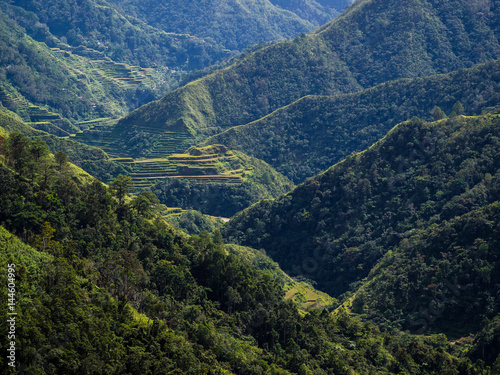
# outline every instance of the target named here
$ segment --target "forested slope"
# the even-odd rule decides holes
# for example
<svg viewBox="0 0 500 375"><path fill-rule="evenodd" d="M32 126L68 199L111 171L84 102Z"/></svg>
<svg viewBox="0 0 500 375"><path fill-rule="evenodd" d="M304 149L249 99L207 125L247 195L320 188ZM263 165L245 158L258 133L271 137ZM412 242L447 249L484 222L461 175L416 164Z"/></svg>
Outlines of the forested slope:
<svg viewBox="0 0 500 375"><path fill-rule="evenodd" d="M26 122L41 123L51 123L67 133L62 135L78 132L78 127L68 121L69 118L73 123L89 119L122 115L141 104L148 102L164 91L161 89L154 91L156 80L152 71L114 62L110 60L103 60L104 56L81 56L73 52L50 48L44 43L38 42L25 34L23 28L7 17L5 13L0 12L0 100L3 106L19 114Z"/></svg>
<svg viewBox="0 0 500 375"><path fill-rule="evenodd" d="M352 372L376 374L409 372L418 373L440 373L489 374L489 369L482 370L461 353L451 354L452 348L441 336L418 337L400 333L387 334L342 312L333 317L326 311L311 311L302 317L294 303L285 301L282 287L268 272L257 270L249 261L227 252L219 235L188 236L175 231L154 213L155 199L145 192L134 199L127 198L127 179L117 179L108 187L95 180L88 182L76 181L61 158L51 158L43 143L27 141L20 133L2 134L0 154L0 246L1 271L15 279L16 343L15 368L23 372L78 374L87 373L145 374L152 373L214 374L227 373L250 374L266 373L285 374L308 373L347 373ZM7 287L1 290L1 313L7 314ZM9 322L5 318L0 324L2 330L7 331ZM5 353L10 342L3 340L0 346ZM7 366L6 356L0 358L1 366Z"/></svg>
<svg viewBox="0 0 500 375"><path fill-rule="evenodd" d="M144 67L153 67L158 66L184 70L201 69L210 65L229 54L220 47L208 41L203 41L186 34L166 33L117 10L110 4L104 0L65 1L59 0L49 2L37 0L12 0L0 7L22 26L26 28L27 33L38 41L45 43L50 47L66 48L71 47L77 48L77 52L85 54L85 48L89 49L86 54L110 58L114 61Z"/></svg>
<svg viewBox="0 0 500 375"><path fill-rule="evenodd" d="M500 59L467 69L461 69L452 73L412 79L402 79L385 83L357 93L338 96L311 96L305 97L254 122L244 125L231 128L206 140L202 144L214 144L221 143L266 161L283 174L298 183L328 168L353 152L363 150L381 138L394 126L398 123L416 116L427 120L440 119L456 110L463 114L478 114L486 108L500 104Z"/></svg>
<svg viewBox="0 0 500 375"><path fill-rule="evenodd" d="M372 280L355 305L361 312L365 303L368 312L378 309L379 317L412 329L410 321L396 323L407 314L431 302L434 297L447 293L443 283L457 279L464 288L449 306L449 314L463 315L455 322L442 316L432 328L466 331L470 328L459 324L466 321L477 330L482 318L493 318L498 312L497 300L488 298L497 294L499 274L497 246L499 187L500 117L496 114L471 117L457 116L431 123L416 119L399 124L381 140L364 152L351 155L325 172L309 180L289 193L273 201L264 201L238 214L226 225L224 232L226 238L251 247L264 249L286 272L316 281L319 288L336 297L356 287L367 275ZM378 265L385 254L387 259ZM472 299L474 307L467 307ZM481 292L472 285L477 283ZM392 280L382 283L383 278Z"/></svg>
<svg viewBox="0 0 500 375"><path fill-rule="evenodd" d="M34 128L47 131L58 136L66 136L78 132L81 121L99 118L123 116L141 105L158 98L179 85L189 71L203 69L230 55L229 51L187 35L168 34L120 13L104 1L87 0L83 2L67 1L46 2L42 1L16 1L0 2L0 100L3 106L17 113Z"/></svg>
<svg viewBox="0 0 500 375"><path fill-rule="evenodd" d="M127 168L122 164L110 160L109 156L99 148L90 146L67 139L58 137L39 130L34 129L17 118L11 113L0 112L0 127L9 132L19 132L31 140L39 139L46 143L50 151L54 154L61 151L67 155L70 162L82 168L93 176L98 178L102 181L108 182L114 177L120 174L128 174Z"/></svg>
<svg viewBox="0 0 500 375"><path fill-rule="evenodd" d="M390 80L400 78L426 76L468 67L500 56L499 33L499 5L495 2L480 11L466 0L452 0L444 2L434 0L402 2L389 0L367 0L357 2L340 16L314 33L305 35L255 51L226 68L187 85L167 95L161 100L142 107L119 122L118 127L125 135L137 128L148 132L147 127L189 130L192 134L193 140L207 137L230 126L242 125L257 119L306 95L332 95L357 91Z"/></svg>
<svg viewBox="0 0 500 375"><path fill-rule="evenodd" d="M241 51L249 46L263 42L294 37L302 33L311 31L315 28L331 20L342 11L347 4L340 1L321 4L313 0L291 1L274 1L264 0L252 1L242 0L238 1L232 0L223 2L217 1L203 1L197 0L164 2L156 0L141 1L133 0L110 0L127 12L155 27L168 32L185 33L215 41L226 48Z"/></svg>

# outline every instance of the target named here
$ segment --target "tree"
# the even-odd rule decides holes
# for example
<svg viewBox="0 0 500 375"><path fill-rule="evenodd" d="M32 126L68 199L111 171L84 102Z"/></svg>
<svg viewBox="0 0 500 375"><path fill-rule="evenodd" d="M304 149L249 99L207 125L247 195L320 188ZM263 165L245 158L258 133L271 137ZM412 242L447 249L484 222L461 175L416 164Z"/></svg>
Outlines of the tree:
<svg viewBox="0 0 500 375"><path fill-rule="evenodd" d="M434 121L437 121L447 117L445 113L440 107L436 106L431 110L431 111Z"/></svg>
<svg viewBox="0 0 500 375"><path fill-rule="evenodd" d="M151 214L151 209L155 207L159 204L159 200L155 194L149 191L144 191L137 196L132 203L133 208L135 208L139 214L144 215L142 216L149 217Z"/></svg>
<svg viewBox="0 0 500 375"><path fill-rule="evenodd" d="M452 110L451 114L450 112L450 117L454 117L462 114L465 110L461 102L459 101L458 101L453 105Z"/></svg>
<svg viewBox="0 0 500 375"><path fill-rule="evenodd" d="M126 195L130 193L133 186L133 182L130 176L119 175L111 184L111 187L115 196L118 200L120 205L123 205Z"/></svg>
<svg viewBox="0 0 500 375"><path fill-rule="evenodd" d="M69 162L68 157L66 153L62 151L58 151L55 155L55 160L59 168L59 171L61 171L61 173L68 163Z"/></svg>
<svg viewBox="0 0 500 375"><path fill-rule="evenodd" d="M15 170L22 174L24 171L29 161L29 155L28 151L29 145L29 140L22 134L18 132L12 132L7 139L5 151L8 163L13 166Z"/></svg>

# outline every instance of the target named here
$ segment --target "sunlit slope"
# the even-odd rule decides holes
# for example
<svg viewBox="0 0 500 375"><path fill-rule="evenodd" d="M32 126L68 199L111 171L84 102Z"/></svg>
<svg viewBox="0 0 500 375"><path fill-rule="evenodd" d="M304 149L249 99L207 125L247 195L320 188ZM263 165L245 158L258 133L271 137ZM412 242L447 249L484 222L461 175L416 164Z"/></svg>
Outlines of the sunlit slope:
<svg viewBox="0 0 500 375"><path fill-rule="evenodd" d="M143 128L146 133L150 127L166 130L189 131L193 143L228 127L245 124L258 119L306 95L333 95L358 91L392 79L425 76L465 68L500 56L498 10L499 5L493 3L487 12L481 12L464 0L447 1L446 6L437 0L402 2L389 0L358 1L343 14L316 32L258 50L242 58L231 66L187 85L167 95L159 101L151 103L133 112L118 123L118 127L124 135L124 143L132 143L130 134Z"/></svg>

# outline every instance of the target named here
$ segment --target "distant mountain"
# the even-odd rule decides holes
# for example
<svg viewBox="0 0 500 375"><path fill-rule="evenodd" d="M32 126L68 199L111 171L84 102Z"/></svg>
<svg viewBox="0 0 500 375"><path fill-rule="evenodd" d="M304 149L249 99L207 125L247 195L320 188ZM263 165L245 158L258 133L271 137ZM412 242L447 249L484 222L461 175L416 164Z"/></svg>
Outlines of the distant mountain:
<svg viewBox="0 0 500 375"><path fill-rule="evenodd" d="M260 119L251 123L231 128L206 140L202 144L214 144L221 143L266 161L297 184L326 169L355 151L361 151L380 139L397 123L416 116L429 120L452 113L454 105L459 101L465 109L463 114L477 114L486 108L500 104L500 59L468 69L462 69L452 73L432 76L424 78L402 79L386 83L352 94L333 96L307 96Z"/></svg>
<svg viewBox="0 0 500 375"><path fill-rule="evenodd" d="M325 2L321 4L313 0L288 1L252 0L207 1L195 0L184 1L180 0L167 1L153 0L142 1L136 0L110 0L125 11L159 29L169 32L190 34L208 40L214 41L228 49L241 51L251 45L281 39L287 39L309 31L331 20L343 10L346 5L344 1Z"/></svg>
<svg viewBox="0 0 500 375"><path fill-rule="evenodd" d="M193 143L215 134L231 126L242 125L258 119L307 95L334 95L359 91L393 79L419 77L448 72L500 57L500 45L498 40L500 35L500 5L496 2L484 7L477 5L471 6L469 1L453 0L445 3L435 0L402 2L391 0L366 0L356 2L341 15L312 34L303 35L293 40L276 44L243 56L232 65L176 90L160 100L140 108L119 122L118 128L124 135L124 143L129 138L129 134L147 124L158 129L190 132Z"/></svg>
<svg viewBox="0 0 500 375"><path fill-rule="evenodd" d="M169 34L154 28L126 14L120 13L109 3L104 0L91 0L75 1L56 0L48 2L37 0L13 0L0 6L2 10L24 27L29 35L38 41L46 43L50 47L59 47L66 44L73 47L85 47L91 50L92 55L100 55L102 59L106 57L115 61L143 67L154 67L158 66L184 70L201 69L210 65L221 58L229 56L228 52L208 41L203 41L189 35Z"/></svg>
<svg viewBox="0 0 500 375"><path fill-rule="evenodd" d="M291 276L301 276L315 281L319 289L337 296L361 286L361 291L354 299L355 311L369 313L380 321L388 319L391 323L415 330L423 328L420 319L427 319L426 329L466 333L470 328L479 329L482 317L491 318L499 312L497 302L489 302L489 296L497 293L500 267L496 253L498 248L498 212L500 164L500 114L487 114L473 117L456 116L431 123L416 119L399 124L382 139L365 151L350 156L276 200L263 201L234 216L224 229L225 238L240 244L264 250ZM436 301L447 301L436 319L430 321L423 311ZM453 285L460 289L456 296ZM368 276L366 285L361 281Z"/></svg>

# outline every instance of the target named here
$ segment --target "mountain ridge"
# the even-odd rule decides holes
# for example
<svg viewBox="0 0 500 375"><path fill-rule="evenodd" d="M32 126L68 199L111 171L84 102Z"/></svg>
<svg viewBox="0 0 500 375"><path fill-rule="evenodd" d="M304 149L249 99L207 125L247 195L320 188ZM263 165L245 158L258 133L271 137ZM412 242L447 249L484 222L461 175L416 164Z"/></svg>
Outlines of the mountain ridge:
<svg viewBox="0 0 500 375"><path fill-rule="evenodd" d="M419 78L405 78L384 83L355 93L333 96L306 96L251 123L230 128L205 140L201 144L221 143L238 150L242 150L269 163L296 183L301 182L325 169L353 152L361 151L385 135L385 133L398 123L415 116L431 121L434 116L433 112L437 107L449 114L453 111L453 106L459 101L465 108L463 114L479 114L482 110L497 105L500 99L497 94L500 80L500 59L468 68L445 74Z"/></svg>
<svg viewBox="0 0 500 375"><path fill-rule="evenodd" d="M193 143L230 127L254 121L306 95L329 95L359 91L385 81L447 72L471 66L476 63L500 57L499 30L495 25L497 20L496 4L492 4L492 9L483 17L477 16L463 0L452 0L453 6L463 12L456 14L451 12L448 20L440 20L445 16L439 12L442 6L433 1L421 2L426 5L425 17L419 13L420 2L413 2L404 6L389 0L374 0L355 3L343 14L315 32L300 36L290 41L277 43L254 52L223 70L193 82L167 95L157 102L133 112L118 123L117 127L126 135L133 126L138 128L148 123L158 127L181 123L193 131ZM445 27L437 38L433 24L453 27L454 23L475 25L474 30L464 28L448 33ZM388 26L379 33L372 33L368 30L390 16ZM461 38L475 41L474 48L468 50L461 47L454 47L454 43L460 43ZM415 35L413 43L405 43L405 34L401 34L396 26L401 23L405 32ZM189 97L198 90L203 98L200 106ZM432 24L421 20L433 20ZM348 25L349 33L343 28ZM370 45L376 43L376 50Z"/></svg>

